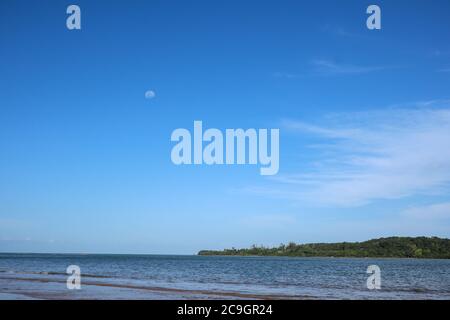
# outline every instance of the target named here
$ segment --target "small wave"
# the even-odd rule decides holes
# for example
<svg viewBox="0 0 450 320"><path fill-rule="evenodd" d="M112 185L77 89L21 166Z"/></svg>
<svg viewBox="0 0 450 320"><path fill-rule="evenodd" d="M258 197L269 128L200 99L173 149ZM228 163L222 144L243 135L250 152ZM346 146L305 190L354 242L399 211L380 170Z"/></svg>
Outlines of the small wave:
<svg viewBox="0 0 450 320"><path fill-rule="evenodd" d="M25 275L34 275L55 276L67 276L68 274L63 272L51 271L25 271L5 270L0 270L0 273L12 274ZM113 276L105 275L90 274L86 274L82 273L81 275L82 277L91 278L114 278Z"/></svg>
<svg viewBox="0 0 450 320"><path fill-rule="evenodd" d="M411 287L407 288L403 287L382 287L383 291L388 292L395 292L410 293L431 294L446 294L450 293L450 289L445 289L441 288L439 289L435 289L420 287Z"/></svg>

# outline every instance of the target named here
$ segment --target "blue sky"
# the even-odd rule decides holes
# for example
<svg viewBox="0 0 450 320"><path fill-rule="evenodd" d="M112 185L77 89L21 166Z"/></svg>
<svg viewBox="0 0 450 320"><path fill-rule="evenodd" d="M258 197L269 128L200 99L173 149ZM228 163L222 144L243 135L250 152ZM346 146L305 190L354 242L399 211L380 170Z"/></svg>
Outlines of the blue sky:
<svg viewBox="0 0 450 320"><path fill-rule="evenodd" d="M357 241L385 235L450 237L450 152L448 146L450 132L450 3L446 1L376 1L382 11L382 29L370 31L366 27L368 1L188 1L25 1L5 0L0 3L0 251L49 252L194 253L200 249L249 246L253 244L276 245L282 242ZM174 166L170 160L171 132L178 127L192 129L194 120L201 120L206 128L280 128L280 172L275 176L261 177L258 166ZM66 7L74 3L81 7L82 30L69 31L66 27ZM153 99L144 98L147 90L156 92Z"/></svg>

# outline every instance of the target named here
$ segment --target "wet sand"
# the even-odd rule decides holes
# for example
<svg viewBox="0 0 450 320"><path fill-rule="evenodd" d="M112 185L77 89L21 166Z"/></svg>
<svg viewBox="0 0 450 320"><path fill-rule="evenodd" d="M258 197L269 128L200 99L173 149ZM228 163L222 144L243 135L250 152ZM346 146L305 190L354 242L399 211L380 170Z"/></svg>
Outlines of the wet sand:
<svg viewBox="0 0 450 320"><path fill-rule="evenodd" d="M0 285L3 283L8 283L8 292L4 292L4 286L0 286L0 298L8 300L15 299L54 299L58 300L63 299L251 299L264 300L287 299L311 299L314 297L303 296L281 295L266 295L225 291L201 290L188 290L184 289L128 284L111 283L95 281L82 281L82 290L68 290L66 287L66 281L62 279L26 277L0 277Z"/></svg>

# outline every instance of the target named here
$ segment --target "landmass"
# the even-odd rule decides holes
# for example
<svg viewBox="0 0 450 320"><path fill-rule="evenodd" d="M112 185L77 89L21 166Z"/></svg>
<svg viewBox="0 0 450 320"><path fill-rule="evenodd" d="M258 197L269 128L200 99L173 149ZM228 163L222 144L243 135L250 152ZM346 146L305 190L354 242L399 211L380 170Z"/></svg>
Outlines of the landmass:
<svg viewBox="0 0 450 320"><path fill-rule="evenodd" d="M300 257L362 257L385 258L418 258L441 259L450 259L450 239L434 237L389 237L374 239L362 242L319 243L297 244L292 242L286 245L282 244L277 247L267 247L254 245L250 248L237 249L235 248L220 250L200 250L197 255L208 256L214 255L237 256L277 256Z"/></svg>

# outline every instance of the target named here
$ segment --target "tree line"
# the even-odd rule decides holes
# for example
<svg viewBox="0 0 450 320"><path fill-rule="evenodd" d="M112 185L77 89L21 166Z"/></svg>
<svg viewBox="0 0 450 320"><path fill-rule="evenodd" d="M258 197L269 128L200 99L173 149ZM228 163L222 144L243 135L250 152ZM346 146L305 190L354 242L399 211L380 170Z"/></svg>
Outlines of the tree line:
<svg viewBox="0 0 450 320"><path fill-rule="evenodd" d="M388 237L359 242L321 243L297 244L292 242L275 247L268 247L253 245L252 247L239 249L234 248L221 250L203 250L199 251L198 255L214 255L237 256L279 256L302 257L362 257L425 258L450 259L450 239L434 237Z"/></svg>

